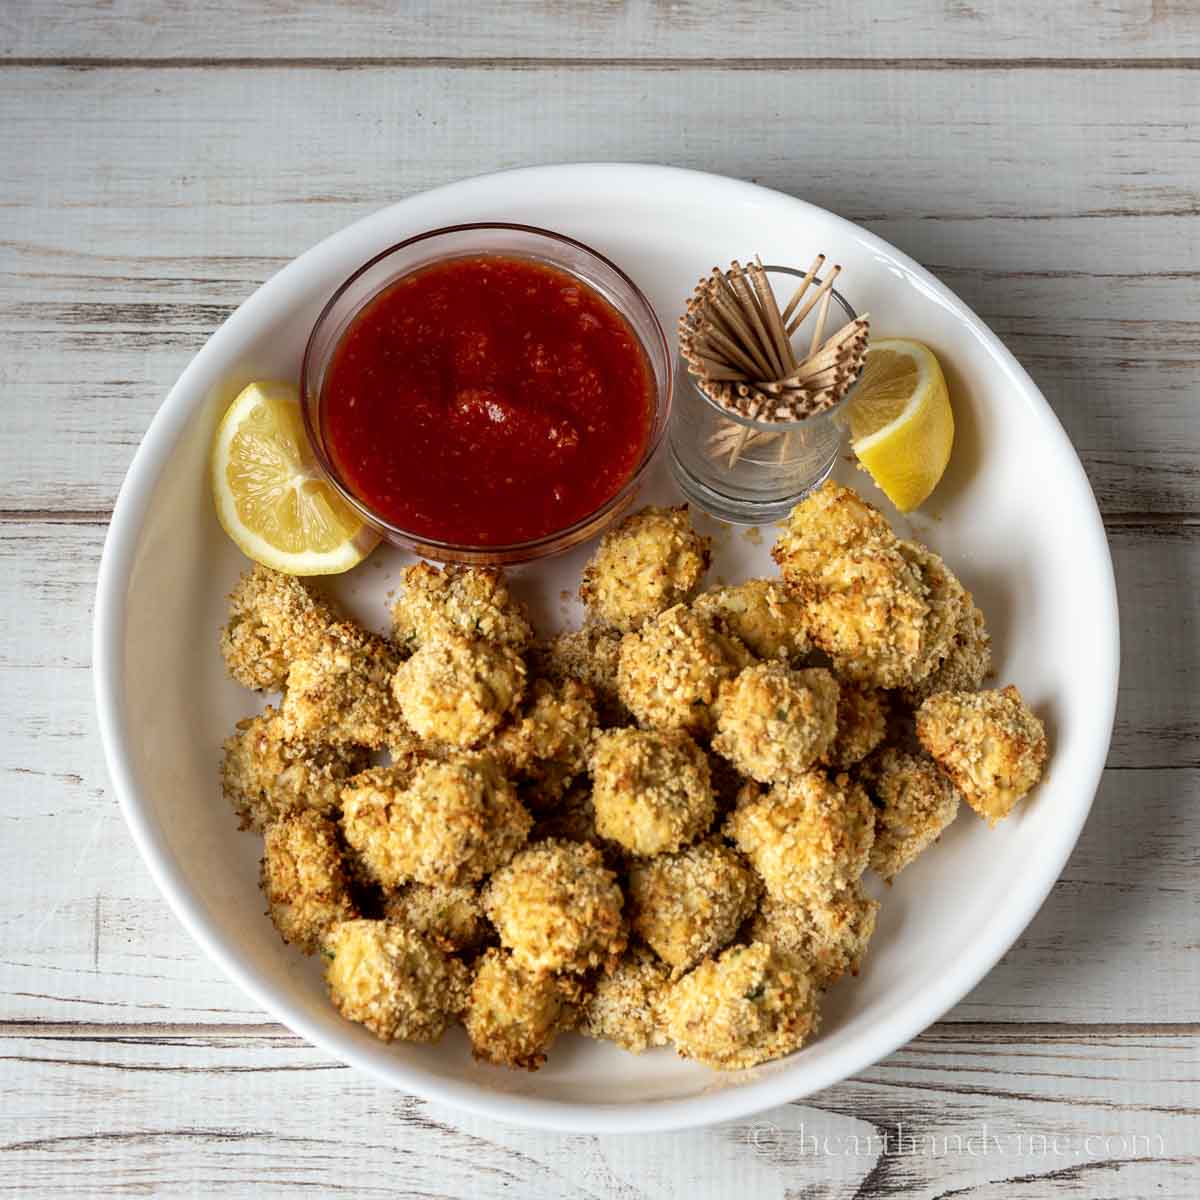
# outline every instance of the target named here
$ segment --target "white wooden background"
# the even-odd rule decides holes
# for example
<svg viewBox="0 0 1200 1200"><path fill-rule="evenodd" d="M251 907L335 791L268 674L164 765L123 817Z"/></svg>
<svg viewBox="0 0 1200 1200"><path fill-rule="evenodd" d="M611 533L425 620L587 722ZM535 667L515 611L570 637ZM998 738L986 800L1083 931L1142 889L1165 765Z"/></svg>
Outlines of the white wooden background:
<svg viewBox="0 0 1200 1200"><path fill-rule="evenodd" d="M1197 590L1200 583L1200 10L1194 0L873 0L869 3L676 0L356 0L4 1L0 8L0 1050L0 1192L29 1198L67 1194L610 1197L1195 1197L1200 1191L1200 915L1196 885L1200 831ZM761 181L823 204L878 232L928 265L991 323L1044 388L1083 457L1108 526L1120 585L1124 648L1122 696L1107 773L1082 840L1044 909L994 973L936 1027L856 1079L758 1119L673 1137L564 1137L507 1128L380 1089L269 1022L199 954L157 895L126 834L105 776L92 708L88 645L94 577L112 500L144 428L177 373L231 310L291 257L342 225L401 196L469 174L527 163L603 158L671 162Z"/></svg>

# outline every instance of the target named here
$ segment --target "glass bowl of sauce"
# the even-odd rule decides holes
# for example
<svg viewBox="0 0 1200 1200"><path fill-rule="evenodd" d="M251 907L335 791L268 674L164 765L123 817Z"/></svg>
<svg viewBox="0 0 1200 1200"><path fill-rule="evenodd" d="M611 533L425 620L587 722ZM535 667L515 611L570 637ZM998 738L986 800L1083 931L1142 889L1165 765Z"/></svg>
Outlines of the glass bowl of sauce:
<svg viewBox="0 0 1200 1200"><path fill-rule="evenodd" d="M472 563L513 563L558 553L602 531L625 510L666 429L672 376L666 338L647 298L617 266L580 242L549 231L513 224L472 224L430 231L394 246L368 262L338 288L316 322L305 351L301 387L306 427L320 465L347 501L388 540L432 559Z"/></svg>

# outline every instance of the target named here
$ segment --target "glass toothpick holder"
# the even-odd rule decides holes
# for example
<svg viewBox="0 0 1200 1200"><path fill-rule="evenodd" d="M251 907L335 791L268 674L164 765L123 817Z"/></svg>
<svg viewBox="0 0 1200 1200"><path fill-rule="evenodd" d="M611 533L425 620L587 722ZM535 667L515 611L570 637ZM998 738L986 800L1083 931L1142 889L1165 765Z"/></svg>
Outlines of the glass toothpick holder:
<svg viewBox="0 0 1200 1200"><path fill-rule="evenodd" d="M799 420L782 422L760 421L739 414L709 398L682 357L677 360L673 409L668 434L672 471L686 498L717 519L739 525L759 525L782 520L800 500L829 476L846 441L845 410L854 387L849 388L833 407ZM822 335L823 341L857 318L854 311L838 290L830 288ZM767 266L764 271L781 306L806 272L779 266ZM799 355L810 346L821 305L808 314L791 337ZM811 280L819 288L820 277Z"/></svg>

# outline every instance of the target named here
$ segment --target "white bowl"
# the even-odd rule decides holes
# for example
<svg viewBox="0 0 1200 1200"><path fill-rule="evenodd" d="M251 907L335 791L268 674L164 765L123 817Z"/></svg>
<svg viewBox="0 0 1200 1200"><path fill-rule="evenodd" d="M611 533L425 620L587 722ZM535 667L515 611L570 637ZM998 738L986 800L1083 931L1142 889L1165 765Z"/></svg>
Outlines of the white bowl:
<svg viewBox="0 0 1200 1200"><path fill-rule="evenodd" d="M121 490L104 553L97 598L94 654L99 719L110 773L134 839L168 901L203 949L267 1011L332 1055L396 1087L496 1118L570 1131L607 1132L677 1128L738 1117L814 1092L861 1070L910 1039L954 1005L1012 944L1048 894L1080 832L1104 764L1114 714L1118 667L1118 630L1114 580L1103 528L1084 473L1062 429L1031 380L983 323L921 267L876 237L820 209L750 184L662 167L595 164L531 169L474 179L406 200L333 236L281 271L239 308L189 365L156 415ZM1052 753L1047 778L1012 818L991 832L968 811L887 893L862 975L830 991L820 1038L788 1060L719 1076L662 1050L638 1057L571 1035L558 1041L545 1068L532 1075L473 1064L460 1030L436 1046L385 1045L337 1015L325 998L318 965L284 946L263 913L257 882L258 838L239 832L217 784L220 742L257 700L225 678L216 643L224 596L245 564L214 520L205 467L211 433L228 400L251 378L295 377L311 323L335 286L376 251L429 227L477 220L514 220L563 231L610 255L644 288L668 330L696 279L715 264L759 253L765 261L807 263L819 249L843 264L845 292L859 312L871 311L876 334L905 334L931 343L948 370L959 428L952 467L912 532L943 552L985 610L994 639L999 680L1017 683L1047 723ZM544 628L569 618L559 593L574 586L587 546L561 559L517 570L515 582ZM338 595L360 617L383 629L385 597L405 556L388 550L338 583ZM716 572L729 579L767 571L768 532L762 544L719 530ZM667 499L674 488L660 467L646 499ZM845 469L844 479L874 496L864 476Z"/></svg>

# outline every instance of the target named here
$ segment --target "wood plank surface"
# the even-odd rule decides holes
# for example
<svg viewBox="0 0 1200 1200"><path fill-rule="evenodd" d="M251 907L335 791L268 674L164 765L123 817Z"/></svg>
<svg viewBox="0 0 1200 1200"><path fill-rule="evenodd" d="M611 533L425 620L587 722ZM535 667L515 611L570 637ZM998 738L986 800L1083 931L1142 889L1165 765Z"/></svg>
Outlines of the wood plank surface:
<svg viewBox="0 0 1200 1200"><path fill-rule="evenodd" d="M673 1135L561 1136L510 1127L381 1089L295 1038L269 1029L219 1035L172 1031L134 1038L101 1030L33 1031L0 1041L0 1154L6 1164L0 1194L99 1193L114 1195L302 1194L474 1199L484 1194L550 1200L728 1197L735 1192L762 1200L884 1196L968 1198L972 1200L1185 1196L1200 1167L1195 1131L1200 1099L1195 1069L1200 1043L1196 1028L1157 1033L1132 1027L1081 1031L1065 1027L1010 1027L936 1025L901 1051L859 1076L812 1098L745 1121Z"/></svg>
<svg viewBox="0 0 1200 1200"><path fill-rule="evenodd" d="M1051 5L1028 0L1000 5L898 0L857 13L834 0L807 0L799 4L705 0L573 0L483 0L411 0L402 7L370 2L269 3L259 0L234 6L215 0L127 0L103 5L76 0L51 5L25 0L7 6L0 18L0 46L5 57L215 59L477 58L492 59L543 57L586 61L598 58L759 60L836 58L849 60L968 58L1003 59L1046 58L1143 60L1200 54L1200 33L1193 6L1178 0L1130 0L1122 4L1078 0Z"/></svg>

